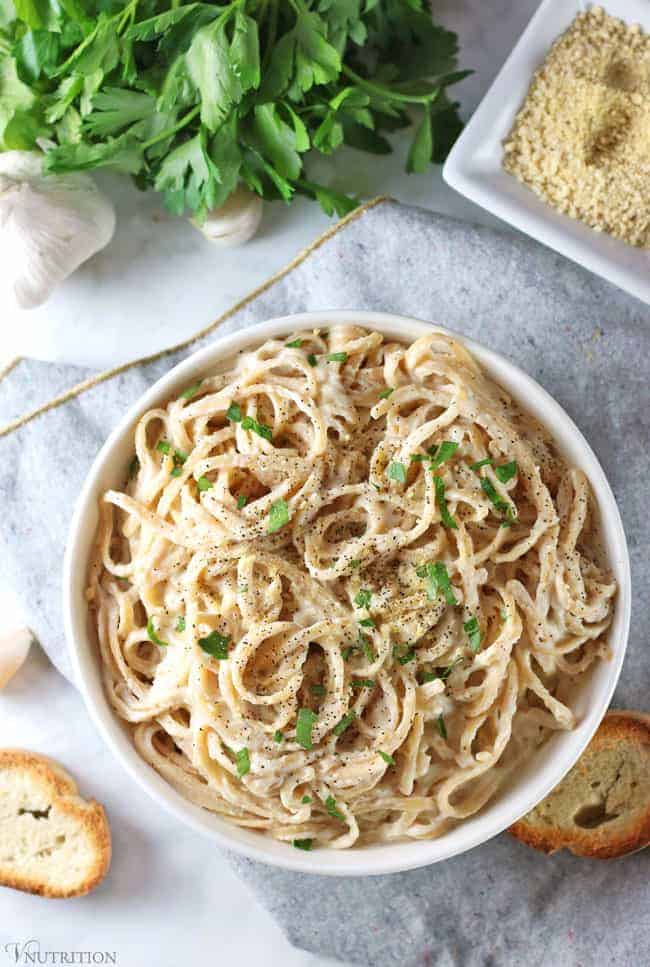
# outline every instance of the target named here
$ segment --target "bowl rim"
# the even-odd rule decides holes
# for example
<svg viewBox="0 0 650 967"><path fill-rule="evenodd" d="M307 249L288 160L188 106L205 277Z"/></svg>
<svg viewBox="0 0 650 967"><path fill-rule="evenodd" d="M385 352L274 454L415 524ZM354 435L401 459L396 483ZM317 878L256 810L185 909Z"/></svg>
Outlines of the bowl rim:
<svg viewBox="0 0 650 967"><path fill-rule="evenodd" d="M116 759L147 794L173 816L226 849L251 859L296 872L336 876L378 875L406 871L447 859L480 845L507 828L546 796L573 766L586 747L608 707L621 670L628 639L631 609L631 577L627 544L618 507L606 477L593 451L573 421L543 387L508 359L460 333L440 325L387 312L324 310L277 317L217 337L171 368L128 408L96 455L75 504L63 561L63 612L65 633L75 676L90 717ZM100 661L87 629L87 606L84 594L88 555L94 543L98 496L108 485L100 482L115 464L112 452L132 434L135 421L151 406L172 396L222 359L258 345L269 338L338 323L356 323L375 329L390 337L409 340L433 331L446 333L468 348L481 364L515 399L524 398L524 408L553 429L552 434L560 449L576 447L595 493L603 525L612 531L608 561L619 583L610 646L614 657L604 665L609 673L590 699L590 706L573 731L561 734L564 746L541 771L548 774L543 784L535 771L522 790L504 793L504 803L498 799L439 838L339 850L318 849L310 853L233 825L185 799L138 754L123 724L111 707L103 687ZM527 762L540 757L549 745L550 739ZM618 548L613 560L610 548Z"/></svg>

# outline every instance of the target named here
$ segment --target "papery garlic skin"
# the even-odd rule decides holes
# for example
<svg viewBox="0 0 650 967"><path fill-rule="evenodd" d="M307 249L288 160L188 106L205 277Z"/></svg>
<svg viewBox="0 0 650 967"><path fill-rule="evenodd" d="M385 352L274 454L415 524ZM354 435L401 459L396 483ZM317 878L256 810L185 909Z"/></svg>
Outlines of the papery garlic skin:
<svg viewBox="0 0 650 967"><path fill-rule="evenodd" d="M99 190L90 176L84 173L44 174L42 168L44 155L38 152L11 151L0 154L0 284L20 308L33 308L45 302L56 287L81 264L108 244L114 233L116 220L113 205Z"/></svg>
<svg viewBox="0 0 650 967"><path fill-rule="evenodd" d="M191 221L209 241L225 246L236 246L244 243L251 239L257 231L262 217L263 205L262 199L256 194L243 186L239 186L229 197L224 205L209 212L204 222L200 224L194 220Z"/></svg>
<svg viewBox="0 0 650 967"><path fill-rule="evenodd" d="M11 680L23 664L29 651L32 640L32 634L28 628L24 627L0 633L0 691Z"/></svg>

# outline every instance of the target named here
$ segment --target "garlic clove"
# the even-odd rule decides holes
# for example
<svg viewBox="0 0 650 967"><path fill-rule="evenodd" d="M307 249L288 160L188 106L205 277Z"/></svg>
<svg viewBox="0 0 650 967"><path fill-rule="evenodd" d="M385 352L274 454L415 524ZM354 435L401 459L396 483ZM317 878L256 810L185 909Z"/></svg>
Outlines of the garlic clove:
<svg viewBox="0 0 650 967"><path fill-rule="evenodd" d="M23 627L0 633L0 690L4 687L14 676L23 664L29 651L32 640L32 634L28 628Z"/></svg>
<svg viewBox="0 0 650 967"><path fill-rule="evenodd" d="M209 212L204 222L200 224L192 218L191 222L208 240L224 246L236 246L244 243L251 239L257 231L262 217L263 205L262 199L247 188L240 185L229 197L223 205Z"/></svg>
<svg viewBox="0 0 650 967"><path fill-rule="evenodd" d="M114 233L116 219L113 205L99 190L89 175L77 172L59 175L43 173L42 166L44 155L36 152L10 151L0 154L0 261L2 265L0 284L21 308L33 308L45 302L55 288L81 264L108 244Z"/></svg>

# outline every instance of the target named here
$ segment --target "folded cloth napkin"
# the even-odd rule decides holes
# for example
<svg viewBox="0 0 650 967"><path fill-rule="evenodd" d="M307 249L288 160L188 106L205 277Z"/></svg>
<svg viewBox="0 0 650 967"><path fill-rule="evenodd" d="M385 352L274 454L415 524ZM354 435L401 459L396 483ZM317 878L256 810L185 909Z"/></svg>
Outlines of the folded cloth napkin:
<svg viewBox="0 0 650 967"><path fill-rule="evenodd" d="M650 617L649 582L650 515L646 506L650 410L650 309L539 245L519 236L469 225L381 199L343 221L282 272L189 343L158 356L99 375L73 367L22 360L0 380L0 578L21 597L29 623L62 673L71 676L61 625L60 572L66 533L75 498L96 452L125 409L174 364L221 333L290 312L328 308L387 310L436 321L474 338L511 358L546 387L578 424L601 459L620 505L630 547L635 600L630 646L615 705L648 709L650 675L645 628ZM298 947L372 967L423 965L481 967L523 964L576 967L604 960L611 965L639 965L650 948L650 921L647 916L647 855L639 854L610 865L561 854L549 860L503 835L463 856L419 871L359 880L291 874L233 856L231 860Z"/></svg>

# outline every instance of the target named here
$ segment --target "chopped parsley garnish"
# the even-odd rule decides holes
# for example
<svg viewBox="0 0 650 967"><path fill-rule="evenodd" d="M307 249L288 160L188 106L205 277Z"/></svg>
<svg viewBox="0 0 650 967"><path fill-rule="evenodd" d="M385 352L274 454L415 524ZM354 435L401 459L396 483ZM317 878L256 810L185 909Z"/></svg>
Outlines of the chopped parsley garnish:
<svg viewBox="0 0 650 967"><path fill-rule="evenodd" d="M269 518L267 533L275 533L289 522L289 517L288 506L285 500L281 498L270 505L268 520Z"/></svg>
<svg viewBox="0 0 650 967"><path fill-rule="evenodd" d="M444 525L451 529L457 529L457 524L451 515L448 509L445 493L445 484L441 477L437 476L434 478L436 502L440 511L441 519Z"/></svg>
<svg viewBox="0 0 650 967"><path fill-rule="evenodd" d="M481 460L470 465L472 470L477 471L483 467L488 465L492 465L493 463L492 459L486 458Z"/></svg>
<svg viewBox="0 0 650 967"><path fill-rule="evenodd" d="M311 367L315 367L317 364L317 358L315 354L311 353L306 357L308 362Z"/></svg>
<svg viewBox="0 0 650 967"><path fill-rule="evenodd" d="M418 680L419 684L424 684L429 683L442 677L437 672L427 671L421 671L418 676Z"/></svg>
<svg viewBox="0 0 650 967"><path fill-rule="evenodd" d="M147 634L150 641L159 646L168 647L168 642L161 640L158 636L155 630L153 622L153 618L149 617L147 625Z"/></svg>
<svg viewBox="0 0 650 967"><path fill-rule="evenodd" d="M241 778L250 771L250 760L248 748L243 748L237 752L235 758L238 776Z"/></svg>
<svg viewBox="0 0 650 967"><path fill-rule="evenodd" d="M186 624L185 617L181 615L177 620L176 630L179 632L183 632L186 628Z"/></svg>
<svg viewBox="0 0 650 967"><path fill-rule="evenodd" d="M346 363L348 359L348 355L347 352L337 352L328 354L326 358L328 362L333 362Z"/></svg>
<svg viewBox="0 0 650 967"><path fill-rule="evenodd" d="M187 455L176 449L173 454L173 461L174 465L172 470L170 472L171 476L176 477L181 475L183 466L187 460Z"/></svg>
<svg viewBox="0 0 650 967"><path fill-rule="evenodd" d="M242 415L241 408L239 404L235 402L231 402L226 413L226 417L229 421L237 423L242 421Z"/></svg>
<svg viewBox="0 0 650 967"><path fill-rule="evenodd" d="M237 591L241 594L245 594L249 591L248 585L238 585Z"/></svg>
<svg viewBox="0 0 650 967"><path fill-rule="evenodd" d="M390 397L394 391L394 388L390 387L381 392L379 395L380 400L381 399L386 399Z"/></svg>
<svg viewBox="0 0 650 967"><path fill-rule="evenodd" d="M306 851L312 851L313 840L310 838L305 838L303 839L294 839L292 844L295 848L300 849Z"/></svg>
<svg viewBox="0 0 650 967"><path fill-rule="evenodd" d="M381 750L377 750L382 759L389 765L395 765L395 761L393 757L389 754Z"/></svg>
<svg viewBox="0 0 650 967"><path fill-rule="evenodd" d="M406 472L406 468L404 464L398 461L394 461L389 464L387 471L388 478L404 484L405 484L407 479Z"/></svg>
<svg viewBox="0 0 650 967"><path fill-rule="evenodd" d="M502 619L504 622L508 620L508 615L506 610L502 609L500 611L500 615Z"/></svg>
<svg viewBox="0 0 650 967"><path fill-rule="evenodd" d="M458 448L459 444L456 442L448 441L444 441L435 449L435 453L431 451L435 448L433 448L428 452L431 452L431 469L436 469L453 456Z"/></svg>
<svg viewBox="0 0 650 967"><path fill-rule="evenodd" d="M359 635L357 643L357 647L360 647L363 651L366 658L369 662L375 662L376 657L371 645L370 639L366 635L359 631Z"/></svg>
<svg viewBox="0 0 650 967"><path fill-rule="evenodd" d="M198 644L204 652L219 660L223 660L228 659L229 655L228 646L231 640L231 636L223 636L216 630L211 632L208 636L198 639Z"/></svg>
<svg viewBox="0 0 650 967"><path fill-rule="evenodd" d="M479 651L481 643L482 637L478 619L474 616L464 623L463 628L469 638L470 650L475 654Z"/></svg>
<svg viewBox="0 0 650 967"><path fill-rule="evenodd" d="M301 708L298 712L296 726L296 742L307 750L312 750L312 728L318 717L311 709L305 708Z"/></svg>
<svg viewBox="0 0 650 967"><path fill-rule="evenodd" d="M371 618L366 618L359 621L360 626L365 627L375 628L376 626L374 620Z"/></svg>
<svg viewBox="0 0 650 967"><path fill-rule="evenodd" d="M509 526L515 521L515 516L509 503L501 499L499 495L490 480L486 477L481 477L480 480L482 489L493 505L496 510L504 514L506 519L501 526Z"/></svg>
<svg viewBox="0 0 650 967"><path fill-rule="evenodd" d="M514 460L495 468L495 473L498 479L502 483L506 483L516 475L518 469L516 461Z"/></svg>
<svg viewBox="0 0 650 967"><path fill-rule="evenodd" d="M303 341L300 337L294 340L285 344L287 348L301 348Z"/></svg>
<svg viewBox="0 0 650 967"><path fill-rule="evenodd" d="M273 739L276 743L280 744L284 741L284 737L283 733L279 730L277 730L273 735Z"/></svg>
<svg viewBox="0 0 650 967"><path fill-rule="evenodd" d="M369 688L374 688L375 684L376 684L374 680L368 679L355 679L350 682L350 687L354 689Z"/></svg>
<svg viewBox="0 0 650 967"><path fill-rule="evenodd" d="M213 484L208 478L204 476L200 476L197 481L197 485L199 492L204 492L208 490L213 488Z"/></svg>
<svg viewBox="0 0 650 967"><path fill-rule="evenodd" d="M164 440L160 440L156 445L156 450L161 453L165 454L169 454L171 450L171 445L168 441Z"/></svg>
<svg viewBox="0 0 650 967"><path fill-rule="evenodd" d="M446 601L449 605L453 605L457 604L447 569L443 562L437 562L435 563L428 563L417 568L416 571L417 576L425 579L427 595L430 600L434 600L441 592L444 596Z"/></svg>
<svg viewBox="0 0 650 967"><path fill-rule="evenodd" d="M358 568L362 562L358 559L352 559L349 564L350 568L354 570Z"/></svg>
<svg viewBox="0 0 650 967"><path fill-rule="evenodd" d="M309 804L312 802L312 798L308 795L303 795L301 802L303 804Z"/></svg>
<svg viewBox="0 0 650 967"><path fill-rule="evenodd" d="M393 657L402 665L404 665L415 659L415 653L412 647L408 645L393 645Z"/></svg>
<svg viewBox="0 0 650 967"><path fill-rule="evenodd" d="M447 732L445 722L442 714L440 714L437 720L437 724L438 730L442 738L446 740L447 738Z"/></svg>
<svg viewBox="0 0 650 967"><path fill-rule="evenodd" d="M339 736L343 734L356 718L356 711L351 710L344 715L332 730L334 735Z"/></svg>
<svg viewBox="0 0 650 967"><path fill-rule="evenodd" d="M129 479L133 479L138 472L140 465L139 456L135 455L130 462L128 468L128 475Z"/></svg>
<svg viewBox="0 0 650 967"><path fill-rule="evenodd" d="M343 660L347 662L351 656L354 651L356 650L354 646L349 646L341 650L343 651L341 653Z"/></svg>
<svg viewBox="0 0 650 967"><path fill-rule="evenodd" d="M354 599L355 604L360 608L367 608L371 601L372 597L372 593L370 590L361 588L357 594Z"/></svg>
<svg viewBox="0 0 650 967"><path fill-rule="evenodd" d="M247 416L242 419L241 423L242 429L256 433L260 437L269 441L272 441L272 428L265 424L259 422L249 416Z"/></svg>
<svg viewBox="0 0 650 967"><path fill-rule="evenodd" d="M326 694L326 689L324 685L318 684L314 684L310 686L310 690L313 695L321 697Z"/></svg>
<svg viewBox="0 0 650 967"><path fill-rule="evenodd" d="M337 807L335 798L330 794L325 801L326 809L329 815L345 823L345 817L341 811Z"/></svg>
<svg viewBox="0 0 650 967"><path fill-rule="evenodd" d="M180 397L188 400L194 397L199 390L203 380L199 380L194 384L185 389L180 395Z"/></svg>

